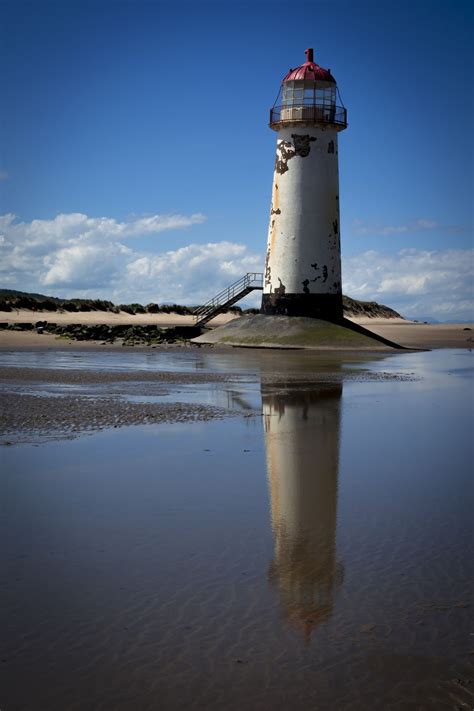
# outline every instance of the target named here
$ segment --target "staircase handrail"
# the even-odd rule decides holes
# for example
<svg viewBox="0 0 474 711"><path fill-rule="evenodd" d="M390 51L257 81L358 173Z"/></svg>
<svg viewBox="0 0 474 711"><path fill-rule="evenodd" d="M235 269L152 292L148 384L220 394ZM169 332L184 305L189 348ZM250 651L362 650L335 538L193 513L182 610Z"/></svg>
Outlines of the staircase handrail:
<svg viewBox="0 0 474 711"><path fill-rule="evenodd" d="M263 283L263 273L255 272L249 272L232 284L224 289L206 303L198 307L194 310L193 315L198 320L212 310L221 306L231 299L241 291L249 287L260 288L254 285L254 282L258 282L260 287Z"/></svg>

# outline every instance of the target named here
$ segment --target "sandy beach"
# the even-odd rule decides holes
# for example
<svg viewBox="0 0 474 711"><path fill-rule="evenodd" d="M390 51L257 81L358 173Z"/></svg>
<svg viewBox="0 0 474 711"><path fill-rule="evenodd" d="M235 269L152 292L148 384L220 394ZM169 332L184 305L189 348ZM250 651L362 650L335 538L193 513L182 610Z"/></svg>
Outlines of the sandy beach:
<svg viewBox="0 0 474 711"><path fill-rule="evenodd" d="M403 346L414 348L471 348L474 343L474 323L466 324L428 324L400 319L390 319L352 318L351 320L378 334ZM137 314L133 316L123 312L117 314L106 312L57 313L23 310L11 312L3 312L0 318L0 322L8 324L34 323L38 321L46 321L60 325L76 324L93 325L97 324L116 325L154 325L159 327L192 326L194 322L193 316L183 316L176 314ZM15 331L3 329L0 333L0 349L19 349L85 348L85 341L76 341L58 338L50 334L38 334L32 331ZM219 315L208 324L210 328L221 326L239 317L229 313ZM116 348L121 346L105 345L96 341L87 341L87 348Z"/></svg>
<svg viewBox="0 0 474 711"><path fill-rule="evenodd" d="M377 334L404 346L412 348L472 348L474 344L474 323L464 324L428 324L400 319L374 319L365 318L361 319L350 319Z"/></svg>
<svg viewBox="0 0 474 711"><path fill-rule="evenodd" d="M153 325L161 327L188 326L194 325L194 317L190 315L180 315L175 313L141 314L131 315L125 312L116 313L102 311L80 312L57 312L33 311L26 309L21 309L9 312L0 312L0 322L11 324L16 323L34 323L38 321L46 321L60 325L76 324L93 325L105 324L110 325ZM232 313L225 313L217 316L209 323L212 328L224 324L237 317Z"/></svg>

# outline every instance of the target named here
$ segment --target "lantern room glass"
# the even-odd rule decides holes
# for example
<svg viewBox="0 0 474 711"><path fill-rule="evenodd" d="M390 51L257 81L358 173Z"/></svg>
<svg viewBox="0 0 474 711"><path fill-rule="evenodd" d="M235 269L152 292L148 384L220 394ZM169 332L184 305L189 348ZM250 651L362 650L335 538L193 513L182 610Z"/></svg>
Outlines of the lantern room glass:
<svg viewBox="0 0 474 711"><path fill-rule="evenodd" d="M282 94L282 107L313 106L334 110L336 106L336 85L328 82L308 81L299 80L284 82Z"/></svg>

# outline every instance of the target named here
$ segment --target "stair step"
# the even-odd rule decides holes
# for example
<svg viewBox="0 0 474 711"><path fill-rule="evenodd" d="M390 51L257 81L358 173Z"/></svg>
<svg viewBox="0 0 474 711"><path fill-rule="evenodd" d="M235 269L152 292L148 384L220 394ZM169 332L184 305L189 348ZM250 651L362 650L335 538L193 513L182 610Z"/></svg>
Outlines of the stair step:
<svg viewBox="0 0 474 711"><path fill-rule="evenodd" d="M263 290L263 273L248 273L222 291L205 304L199 307L194 311L195 325L202 326L217 315L231 306L254 290Z"/></svg>

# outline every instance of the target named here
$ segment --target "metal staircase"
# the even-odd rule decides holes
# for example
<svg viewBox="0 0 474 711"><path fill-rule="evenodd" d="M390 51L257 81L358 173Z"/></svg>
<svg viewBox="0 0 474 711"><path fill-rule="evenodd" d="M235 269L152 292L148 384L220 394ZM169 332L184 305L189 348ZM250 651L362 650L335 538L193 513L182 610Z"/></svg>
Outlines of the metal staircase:
<svg viewBox="0 0 474 711"><path fill-rule="evenodd" d="M203 305L195 309L193 315L195 319L195 326L202 326L220 313L226 310L253 290L263 290L263 273L247 273L246 275L219 293L212 299Z"/></svg>

